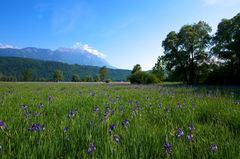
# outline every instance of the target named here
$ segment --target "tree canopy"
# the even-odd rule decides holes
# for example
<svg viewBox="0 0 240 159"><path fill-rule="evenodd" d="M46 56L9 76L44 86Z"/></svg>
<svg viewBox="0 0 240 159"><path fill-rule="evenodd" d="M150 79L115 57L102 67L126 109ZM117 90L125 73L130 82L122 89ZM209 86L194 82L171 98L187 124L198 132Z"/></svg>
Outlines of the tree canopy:
<svg viewBox="0 0 240 159"><path fill-rule="evenodd" d="M214 37L213 38L213 44L212 53L222 60L227 64L228 68L232 73L232 77L231 77L233 82L239 82L240 80L240 13L230 19L224 19L218 24L218 28L216 33Z"/></svg>
<svg viewBox="0 0 240 159"><path fill-rule="evenodd" d="M64 79L63 72L60 70L55 70L53 77L54 81L58 81L56 82L61 81Z"/></svg>
<svg viewBox="0 0 240 159"><path fill-rule="evenodd" d="M106 66L104 66L99 69L99 74L101 81L104 81L108 73L108 70Z"/></svg>
<svg viewBox="0 0 240 159"><path fill-rule="evenodd" d="M211 32L211 28L206 22L200 21L192 25L184 25L178 33L174 31L170 32L162 43L163 49L164 47L164 52L165 56L161 58L163 58L166 63L167 70L178 72L185 82L189 84L193 84L193 83L197 82L198 76L199 75L198 70L200 66L207 62L208 62L209 58L207 50L211 37L209 33Z"/></svg>

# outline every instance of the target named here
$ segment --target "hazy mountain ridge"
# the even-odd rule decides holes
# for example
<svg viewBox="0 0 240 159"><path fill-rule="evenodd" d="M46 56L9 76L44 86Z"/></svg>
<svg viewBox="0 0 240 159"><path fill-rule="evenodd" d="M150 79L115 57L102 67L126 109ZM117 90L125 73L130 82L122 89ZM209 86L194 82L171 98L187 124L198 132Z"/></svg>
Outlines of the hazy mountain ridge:
<svg viewBox="0 0 240 159"><path fill-rule="evenodd" d="M116 68L112 66L102 57L97 55L85 49L75 48L62 48L55 50L45 49L32 47L28 47L26 48L19 49L15 48L0 48L0 56L7 57L19 57L36 59L40 60L55 61L62 62L70 64L88 65L95 66L105 66L109 68Z"/></svg>

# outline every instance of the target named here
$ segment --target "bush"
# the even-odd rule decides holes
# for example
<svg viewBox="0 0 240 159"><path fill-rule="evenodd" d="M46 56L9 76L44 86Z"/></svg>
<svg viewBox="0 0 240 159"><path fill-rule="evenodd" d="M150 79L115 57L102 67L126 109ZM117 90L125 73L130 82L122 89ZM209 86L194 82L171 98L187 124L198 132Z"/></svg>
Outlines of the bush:
<svg viewBox="0 0 240 159"><path fill-rule="evenodd" d="M153 74L140 71L134 73L128 77L129 81L133 84L145 84L158 83L159 81L157 77L155 77L157 76Z"/></svg>
<svg viewBox="0 0 240 159"><path fill-rule="evenodd" d="M112 82L111 79L108 79L104 82L108 83Z"/></svg>

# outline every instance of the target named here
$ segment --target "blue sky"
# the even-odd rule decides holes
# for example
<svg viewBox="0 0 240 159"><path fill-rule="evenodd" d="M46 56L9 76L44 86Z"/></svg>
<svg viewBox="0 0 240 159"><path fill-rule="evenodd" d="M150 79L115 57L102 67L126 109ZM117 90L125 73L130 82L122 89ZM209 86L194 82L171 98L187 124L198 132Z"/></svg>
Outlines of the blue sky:
<svg viewBox="0 0 240 159"><path fill-rule="evenodd" d="M45 48L56 49L60 47L73 47L78 41L83 44L87 44L93 48L105 54L105 59L118 68L132 69L133 66L138 63L142 66L143 70L151 69L156 61L158 56L163 54L161 43L169 32L173 30L178 31L180 27L186 24L192 24L202 20L208 23L213 29L213 34L216 30L217 24L224 18L230 18L236 15L240 10L240 0L1 0L0 11L0 17L1 21L0 28L0 43L6 45L11 45L21 48L31 46Z"/></svg>

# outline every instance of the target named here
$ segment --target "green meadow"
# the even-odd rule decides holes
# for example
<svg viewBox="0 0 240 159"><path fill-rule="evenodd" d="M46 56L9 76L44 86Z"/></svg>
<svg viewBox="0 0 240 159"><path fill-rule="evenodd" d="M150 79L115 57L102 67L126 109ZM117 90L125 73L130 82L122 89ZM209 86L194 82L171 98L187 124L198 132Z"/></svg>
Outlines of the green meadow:
<svg viewBox="0 0 240 159"><path fill-rule="evenodd" d="M178 158L186 159L191 158L198 159L211 158L220 158L229 159L240 158L240 87L224 86L219 87L215 86L197 86L171 85L132 85L77 83L0 83L0 158L6 159L11 158L44 158L48 159L59 158L75 158L138 159L143 158L147 159Z"/></svg>

